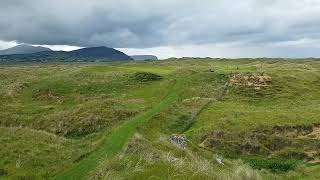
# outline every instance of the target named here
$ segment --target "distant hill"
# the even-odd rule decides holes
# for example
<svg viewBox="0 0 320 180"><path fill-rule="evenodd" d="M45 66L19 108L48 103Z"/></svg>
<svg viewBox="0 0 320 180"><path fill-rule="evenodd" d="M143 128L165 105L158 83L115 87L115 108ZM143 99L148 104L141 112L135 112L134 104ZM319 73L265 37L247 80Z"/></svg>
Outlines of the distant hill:
<svg viewBox="0 0 320 180"><path fill-rule="evenodd" d="M133 60L131 57L122 52L112 48L102 46L100 47L96 47L84 48L72 51L44 51L28 54L18 54L4 55L0 55L0 63L7 63L30 62L90 62L99 61L103 62L110 61Z"/></svg>
<svg viewBox="0 0 320 180"><path fill-rule="evenodd" d="M102 58L106 58L114 60L133 60L132 58L124 53L113 48L110 48L102 46L100 47L96 47L84 48L68 52L69 55L76 57L89 57Z"/></svg>
<svg viewBox="0 0 320 180"><path fill-rule="evenodd" d="M14 47L3 50L0 50L0 55L4 55L21 54L28 54L40 52L45 51L51 51L51 49L39 46L34 46L22 44L23 45L18 45Z"/></svg>
<svg viewBox="0 0 320 180"><path fill-rule="evenodd" d="M158 60L157 56L151 55L133 55L130 57L137 61L144 60Z"/></svg>

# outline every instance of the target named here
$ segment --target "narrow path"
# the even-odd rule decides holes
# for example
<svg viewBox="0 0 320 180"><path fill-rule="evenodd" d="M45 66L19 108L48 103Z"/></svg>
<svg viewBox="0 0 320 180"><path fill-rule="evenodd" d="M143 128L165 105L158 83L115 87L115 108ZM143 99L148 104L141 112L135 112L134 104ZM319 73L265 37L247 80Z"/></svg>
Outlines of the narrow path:
<svg viewBox="0 0 320 180"><path fill-rule="evenodd" d="M137 116L132 119L127 121L119 127L113 130L113 131L99 149L95 151L86 158L81 161L73 167L56 176L54 179L61 180L70 179L74 180L82 179L86 177L92 170L96 169L99 164L100 160L107 158L111 158L118 154L122 150L123 146L127 143L128 139L135 133L137 127L138 127L156 115L156 114L164 109L177 100L179 93L182 88L183 84L183 80L177 79L174 86L170 89L169 93L161 102L151 109L144 113Z"/></svg>

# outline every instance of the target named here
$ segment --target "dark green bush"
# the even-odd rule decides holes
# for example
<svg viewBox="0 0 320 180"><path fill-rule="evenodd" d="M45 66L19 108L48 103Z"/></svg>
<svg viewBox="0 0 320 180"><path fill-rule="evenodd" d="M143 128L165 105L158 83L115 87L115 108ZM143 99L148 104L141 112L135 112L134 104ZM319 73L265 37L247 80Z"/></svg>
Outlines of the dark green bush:
<svg viewBox="0 0 320 180"><path fill-rule="evenodd" d="M133 79L137 81L143 82L156 81L161 80L162 78L161 76L153 73L147 72L139 72L135 73L132 77L132 79Z"/></svg>
<svg viewBox="0 0 320 180"><path fill-rule="evenodd" d="M287 172L293 170L297 167L298 163L298 161L291 160L275 159L245 159L245 160L252 168L257 169L265 169L269 170L273 172Z"/></svg>

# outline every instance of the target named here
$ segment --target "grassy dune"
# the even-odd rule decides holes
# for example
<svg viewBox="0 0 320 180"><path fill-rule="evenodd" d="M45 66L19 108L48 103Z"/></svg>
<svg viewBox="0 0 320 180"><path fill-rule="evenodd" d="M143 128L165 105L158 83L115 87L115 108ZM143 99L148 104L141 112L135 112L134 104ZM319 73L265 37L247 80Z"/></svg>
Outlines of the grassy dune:
<svg viewBox="0 0 320 180"><path fill-rule="evenodd" d="M167 107L171 103L175 101L182 86L182 80L178 79L180 80L176 80L174 87L170 89L170 93L158 104L151 109L146 112L139 115L127 121L123 124L113 130L109 135L106 140L100 148L78 164L77 163L74 167L58 176L54 179L80 179L86 176L91 171L98 166L99 161L103 158L112 158L121 151L124 145L128 140L134 133L136 129L145 122L149 120L160 111Z"/></svg>
<svg viewBox="0 0 320 180"><path fill-rule="evenodd" d="M230 60L182 59L151 62L142 62L87 64L58 64L0 65L0 142L2 146L0 150L0 178L8 179L46 179L50 178L63 179L146 179L150 178L165 179L318 179L320 169L320 133L320 65L319 61L303 60L275 60L252 59ZM255 84L247 80L236 85L229 83L237 72L242 77L267 75L272 79L269 83L262 82L265 87L255 89ZM185 134L187 139L187 149L183 150L169 140L172 134ZM217 161L222 158L222 164Z"/></svg>

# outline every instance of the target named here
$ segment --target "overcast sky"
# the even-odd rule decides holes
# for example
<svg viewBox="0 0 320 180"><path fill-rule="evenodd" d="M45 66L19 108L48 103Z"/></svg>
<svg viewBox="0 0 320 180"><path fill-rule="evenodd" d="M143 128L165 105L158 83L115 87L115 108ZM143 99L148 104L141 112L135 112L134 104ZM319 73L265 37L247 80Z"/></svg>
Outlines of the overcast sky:
<svg viewBox="0 0 320 180"><path fill-rule="evenodd" d="M155 0L65 0L0 0L0 50L21 43L37 45L46 45L56 50L70 50L78 47L105 46L117 48L129 54L154 54L163 58L175 56L226 57L320 57L320 0L243 0L239 1L229 0Z"/></svg>

